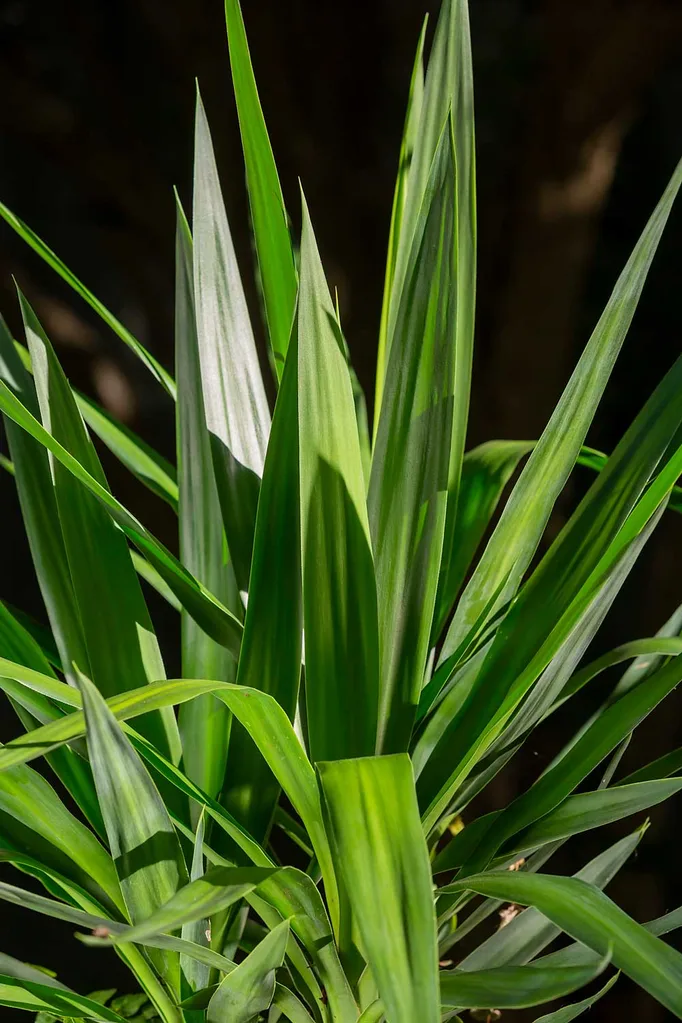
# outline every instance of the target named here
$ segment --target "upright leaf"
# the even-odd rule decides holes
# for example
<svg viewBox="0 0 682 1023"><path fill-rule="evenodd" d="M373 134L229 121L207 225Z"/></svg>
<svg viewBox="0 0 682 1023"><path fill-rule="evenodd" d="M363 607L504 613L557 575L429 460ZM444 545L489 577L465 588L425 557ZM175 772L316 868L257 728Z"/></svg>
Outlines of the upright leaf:
<svg viewBox="0 0 682 1023"><path fill-rule="evenodd" d="M14 466L15 479L26 533L38 582L62 663L70 679L74 662L89 670L89 666L82 625L75 597L58 514L48 455L42 446L6 414L3 418ZM35 417L40 418L40 413L34 383L20 358L4 321L0 316L0 378L11 393Z"/></svg>
<svg viewBox="0 0 682 1023"><path fill-rule="evenodd" d="M228 543L240 589L247 590L259 487L270 424L270 416L247 307L223 201L208 124L201 99L197 91L195 146L193 217L194 257L194 293L198 347L206 424L209 433L216 479Z"/></svg>
<svg viewBox="0 0 682 1023"><path fill-rule="evenodd" d="M298 368L298 411L302 564L308 728L311 757L314 761L374 753L378 706L378 662L376 590L365 499L365 488L351 384L343 344L304 200L300 279L295 356Z"/></svg>
<svg viewBox="0 0 682 1023"><path fill-rule="evenodd" d="M393 281L400 242L403 217L406 201L406 188L413 156L423 99L424 83L423 55L428 14L424 20L418 43L409 87L407 107L399 157L398 171L394 193L389 235L377 356L375 387L375 407L374 428L375 436L379 418L386 366L388 321Z"/></svg>
<svg viewBox="0 0 682 1023"><path fill-rule="evenodd" d="M600 474L504 618L465 704L443 735L420 777L421 795L430 803L429 820L435 819L473 763L499 733L502 724L554 656L615 565L663 504L682 468L682 448L675 439L682 417L679 395L682 378L682 357L674 364L619 443L604 471ZM448 750L465 750L454 770ZM663 467L650 487L646 485L661 462ZM668 449L673 441L674 455L668 457Z"/></svg>
<svg viewBox="0 0 682 1023"><path fill-rule="evenodd" d="M96 684L106 696L164 677L164 667L157 641L124 536L98 502L80 486L60 463L52 460L51 468L57 507L76 604L82 624L89 668ZM20 298L42 420L47 431L80 461L103 487L107 486L100 463L76 405L74 397L53 350L32 309L20 294ZM141 729L166 752L179 757L179 739L174 717L167 711L164 717L153 717L141 723Z"/></svg>
<svg viewBox="0 0 682 1023"><path fill-rule="evenodd" d="M79 686L83 702L90 760L109 842L128 912L133 923L141 922L170 900L186 878L186 870L176 833L162 799L147 771L100 694L90 681L80 675ZM174 952L155 953L158 966L172 988L179 992L179 960Z"/></svg>
<svg viewBox="0 0 682 1023"><path fill-rule="evenodd" d="M480 561L460 601L441 654L443 659L455 650L492 595L502 587L495 606L500 607L513 596L537 548L554 505L575 463L634 314L646 277L682 179L682 161L676 169L656 209L649 220L625 267L560 400L518 481Z"/></svg>
<svg viewBox="0 0 682 1023"><path fill-rule="evenodd" d="M176 410L177 457L179 481L179 544L181 563L239 618L242 609L233 569L228 559L205 412L194 310L192 257L192 241L183 211L178 200L176 235L176 295L175 318L176 368L178 387ZM223 783L231 718L228 709L211 695L203 695L184 705L180 715L184 767L186 775L212 797L218 796ZM182 615L182 673L184 678L207 678L233 682L236 676L236 664L230 652L206 633L184 609Z"/></svg>
<svg viewBox="0 0 682 1023"><path fill-rule="evenodd" d="M302 635L302 611L297 377L296 348L286 364L277 398L260 491L249 585L249 596L237 676L238 684L270 693L292 721L295 713L301 672ZM279 787L267 763L248 734L238 722L234 722L230 738L227 772L222 802L259 841L265 838L279 793Z"/></svg>
<svg viewBox="0 0 682 1023"><path fill-rule="evenodd" d="M432 1023L440 1020L438 984L436 926L428 851L420 823L411 764L406 754L322 763L318 764L327 817L330 842L342 874L367 961L371 969L388 1018L394 1023L413 1023L417 1019Z"/></svg>
<svg viewBox="0 0 682 1023"><path fill-rule="evenodd" d="M241 133L254 237L263 292L272 357L277 378L281 379L291 331L297 288L296 273L282 192L255 82L239 0L225 0L225 10L232 77Z"/></svg>
<svg viewBox="0 0 682 1023"><path fill-rule="evenodd" d="M455 237L455 155L449 124L441 137L413 239L387 367L385 388L373 459L369 490L370 526L376 562L380 638L381 688L378 748L388 753L407 749L424 676L442 552L449 489L457 487L461 456L452 458L456 449L463 446L462 420L454 407L468 400L460 375L463 355L458 349L456 332L457 312L456 296L457 260Z"/></svg>

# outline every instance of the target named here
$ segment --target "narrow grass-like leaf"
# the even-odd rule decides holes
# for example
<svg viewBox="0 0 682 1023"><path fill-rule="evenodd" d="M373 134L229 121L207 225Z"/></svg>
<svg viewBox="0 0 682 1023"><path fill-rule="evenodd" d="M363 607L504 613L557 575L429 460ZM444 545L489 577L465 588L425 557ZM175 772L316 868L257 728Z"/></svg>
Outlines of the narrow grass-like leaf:
<svg viewBox="0 0 682 1023"><path fill-rule="evenodd" d="M574 465L628 329L665 224L682 179L682 167L680 163L633 251L623 272L566 388L518 481L481 559L461 598L441 654L443 658L453 651L479 615L491 595L503 583L499 604L503 604L513 596L537 548L554 504Z"/></svg>
<svg viewBox="0 0 682 1023"><path fill-rule="evenodd" d="M88 659L81 621L76 602L59 519L47 452L9 417L4 415L4 424L14 465L14 474L25 528L38 581L62 663L70 679L73 661L88 670ZM36 418L40 415L34 383L20 358L4 321L0 316L0 376L2 386Z"/></svg>
<svg viewBox="0 0 682 1023"><path fill-rule="evenodd" d="M171 397L175 397L175 384L172 378L158 361L141 344L131 333L82 283L66 266L56 254L23 222L4 205L0 202L0 214L24 241L81 296L129 348L136 354Z"/></svg>
<svg viewBox="0 0 682 1023"><path fill-rule="evenodd" d="M682 415L679 395L682 384L682 358L671 368L615 449L607 467L594 483L502 621L476 682L459 714L443 734L420 778L420 798L427 809L427 824L429 828L472 765L501 730L501 726L555 654L609 572L660 507L682 467L682 446L669 458L666 451L677 433ZM663 457L668 459L652 484L645 490L650 477ZM454 770L450 751L463 751ZM497 708L491 717L490 706Z"/></svg>
<svg viewBox="0 0 682 1023"><path fill-rule="evenodd" d="M405 207L407 183L415 145L423 98L424 82L423 56L428 14L424 20L419 38L410 82L406 112L391 216L376 364L374 434L378 425L386 367L388 320L393 282L400 241L403 215Z"/></svg>
<svg viewBox="0 0 682 1023"><path fill-rule="evenodd" d="M643 685L633 690L598 716L591 725L526 792L510 803L497 819L470 860L464 865L464 870L474 872L480 869L508 838L541 818L560 803L637 725L682 679L682 659L677 658L659 670Z"/></svg>
<svg viewBox="0 0 682 1023"><path fill-rule="evenodd" d="M62 465L53 460L51 467L58 513L77 607L82 624L90 671L97 686L107 696L164 676L163 661L124 536L94 497L85 491ZM106 482L100 463L77 408L73 395L52 348L32 309L19 294L43 425L89 472L107 490ZM179 757L179 738L174 717L167 713L140 722L141 730L172 757Z"/></svg>
<svg viewBox="0 0 682 1023"><path fill-rule="evenodd" d="M218 867L207 872L202 876L179 889L172 898L140 923L126 931L125 941L144 944L146 939L157 934L173 932L186 923L191 923L204 917L209 917L228 907L243 898L277 870L274 868L250 867L234 868Z"/></svg>
<svg viewBox="0 0 682 1023"><path fill-rule="evenodd" d="M178 488L175 469L167 460L126 426L116 420L87 396L74 391L76 403L83 418L91 430L125 467L150 490L176 510L178 502Z"/></svg>
<svg viewBox="0 0 682 1023"><path fill-rule="evenodd" d="M454 406L462 401L460 374L461 354L457 348L456 331L455 159L450 123L441 137L415 231L387 367L383 401L373 458L368 500L372 540L376 561L381 660L381 689L378 749L390 753L407 749L425 671L442 551L449 488L455 501L460 462L455 458L457 479L449 473L454 451L465 442L458 432L460 417L455 415Z"/></svg>
<svg viewBox="0 0 682 1023"><path fill-rule="evenodd" d="M40 443L88 490L97 498L128 537L149 560L188 611L210 635L226 645L237 659L242 630L240 621L202 586L105 487L44 428L7 386L4 381L0 380L0 411Z"/></svg>
<svg viewBox="0 0 682 1023"><path fill-rule="evenodd" d="M540 910L531 907L515 917L480 944L458 964L458 968L464 970L480 970L498 966L522 965L531 961L560 934L560 928L545 917ZM575 876L580 880L593 885L601 890L605 888L626 862L638 846L646 829L641 828L604 851L583 867ZM555 965L587 965L583 964L560 964Z"/></svg>
<svg viewBox="0 0 682 1023"><path fill-rule="evenodd" d="M50 785L35 771L24 765L0 774L0 834L4 835L21 850L33 854L73 880L107 905L123 909L120 890L112 859L88 828L69 812Z"/></svg>
<svg viewBox="0 0 682 1023"><path fill-rule="evenodd" d="M586 999L561 1008L543 1016L538 1018L534 1023L569 1023L578 1016L589 1009L609 991L614 985L618 979L619 974L615 974L600 990Z"/></svg>
<svg viewBox="0 0 682 1023"><path fill-rule="evenodd" d="M363 470L350 379L340 332L304 200L297 330L292 355L297 356L301 527L307 718L310 754L313 761L372 754L375 750L378 706L378 651L376 590L367 516Z"/></svg>
<svg viewBox="0 0 682 1023"><path fill-rule="evenodd" d="M443 1007L472 1008L493 1005L497 1008L524 1008L538 1005L569 994L593 981L608 966L608 957L600 962L597 966L553 968L531 966L493 968L478 972L443 971L440 975L441 1003Z"/></svg>
<svg viewBox="0 0 682 1023"><path fill-rule="evenodd" d="M63 988L58 989L46 983L41 983L31 980L21 980L0 974L0 1005L35 1012L44 1012L64 1018L84 1018L113 1023L125 1023L124 1018L116 1012L97 1002Z"/></svg>
<svg viewBox="0 0 682 1023"><path fill-rule="evenodd" d="M497 897L523 905L533 905L569 935L603 955L611 950L614 964L665 1006L678 1018L682 1018L682 956L633 920L595 887L577 879L506 871L475 875L449 886L444 891L456 892L468 889L487 896Z"/></svg>
<svg viewBox="0 0 682 1023"><path fill-rule="evenodd" d="M259 484L270 426L270 416L247 307L223 201L208 124L201 99L197 91L195 148L193 219L194 255L194 295L198 347L206 424L209 433L216 480L228 543L240 589L247 590Z"/></svg>
<svg viewBox="0 0 682 1023"><path fill-rule="evenodd" d="M192 240L182 207L177 199L175 323L177 398L176 411L177 459L179 479L179 537L180 559L185 568L239 618L243 610L232 565L229 560L212 460L210 435L207 429L195 319ZM180 713L180 727L183 744L183 761L185 773L211 796L217 796L223 784L230 728L230 714L225 705L205 694L184 705ZM182 673L185 678L212 678L235 682L236 664L229 651L204 632L187 611L183 611L181 625Z"/></svg>
<svg viewBox="0 0 682 1023"><path fill-rule="evenodd" d="M366 957L389 1017L394 1023L439 1020L436 931L428 852L420 824L414 789L414 777L408 756L400 755L320 763L318 769L324 797L330 842L342 874Z"/></svg>
<svg viewBox="0 0 682 1023"><path fill-rule="evenodd" d="M301 548L300 541L297 369L294 349L285 367L277 398L260 491L256 523L247 608L237 676L238 684L269 693L292 721L295 713L301 672L302 632ZM226 778L222 796L223 804L261 841L267 833L279 792L275 778L252 739L239 723L235 722L231 731Z"/></svg>
<svg viewBox="0 0 682 1023"><path fill-rule="evenodd" d="M269 1008L275 994L276 970L282 966L289 934L289 921L283 921L263 939L238 967L225 978L209 1003L206 1018L208 1023L221 1023L228 1018L231 1023L247 1023Z"/></svg>
<svg viewBox="0 0 682 1023"><path fill-rule="evenodd" d="M451 610L479 545L496 509L505 487L521 460L533 447L532 443L519 441L488 441L464 454L457 503L449 502L446 523L446 533L454 535L456 543L450 553L442 560L432 635L432 642L436 641Z"/></svg>
<svg viewBox="0 0 682 1023"><path fill-rule="evenodd" d="M253 230L263 292L272 357L277 378L281 379L292 326L297 287L296 273L283 196L255 82L239 0L225 0L225 10L231 69L244 155Z"/></svg>
<svg viewBox="0 0 682 1023"><path fill-rule="evenodd" d="M141 922L170 900L178 888L186 879L186 870L177 836L162 800L148 773L100 694L89 680L80 675L79 685L84 707L89 755L108 838L126 905L133 923ZM161 972L173 989L179 985L179 964L176 955L164 953L159 962Z"/></svg>
<svg viewBox="0 0 682 1023"><path fill-rule="evenodd" d="M206 814L202 807L197 823L196 831L193 837L193 850L189 876L190 882L198 881L205 875L204 841ZM205 964L200 964L194 959L181 955L180 967L183 980L190 991L195 992L207 986L210 978L210 971ZM207 930L208 926L208 921L205 917L189 922L182 923L181 936L183 940L191 941L197 944L208 946Z"/></svg>

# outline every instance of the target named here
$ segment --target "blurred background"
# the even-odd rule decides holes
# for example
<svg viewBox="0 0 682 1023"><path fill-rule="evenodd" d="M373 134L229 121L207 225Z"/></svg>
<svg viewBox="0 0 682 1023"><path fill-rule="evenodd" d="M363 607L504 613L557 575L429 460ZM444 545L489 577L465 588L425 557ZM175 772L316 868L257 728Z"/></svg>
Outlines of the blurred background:
<svg viewBox="0 0 682 1023"><path fill-rule="evenodd" d="M675 0L470 0L477 117L479 256L476 357L469 446L491 438L534 438L540 433L630 251L682 152L682 4ZM0 199L28 223L170 370L173 362L174 217L172 186L190 203L195 75L200 82L217 152L228 213L254 317L258 321L245 187L220 0L58 0L0 0ZM329 279L339 290L343 326L370 404L386 244L404 109L416 41L426 10L438 11L428 0L365 0L357 7L328 0L241 0L257 78L290 216L298 225L298 175L305 189ZM20 327L12 274L26 292L56 346L72 383L91 394L168 456L173 457L173 414L168 400L133 356L5 225L0 223L0 309L17 333ZM677 201L632 327L588 441L608 452L681 349L682 205ZM639 561L595 645L595 654L629 639L652 635L681 601L682 520L668 513ZM71 928L1 906L0 950L59 971L60 978L83 991L131 983L112 955L85 949L71 937ZM678 854L680 798L652 811L652 824L636 856L609 890L641 921L682 903ZM2 598L44 620L10 478L0 477ZM486 797L488 810L532 781L617 676L610 676L538 735L527 754ZM639 731L623 762L626 771L682 743L682 702L673 696ZM170 547L176 544L169 511L105 458L112 488ZM595 1010L600 1020L634 1018L653 1023L669 1018L664 1010L623 980ZM630 822L571 842L551 866L571 872L633 826ZM151 600L170 671L178 669L173 613ZM549 530L558 530L588 480L578 473L563 496ZM0 735L4 740L16 730L9 710L3 707Z"/></svg>

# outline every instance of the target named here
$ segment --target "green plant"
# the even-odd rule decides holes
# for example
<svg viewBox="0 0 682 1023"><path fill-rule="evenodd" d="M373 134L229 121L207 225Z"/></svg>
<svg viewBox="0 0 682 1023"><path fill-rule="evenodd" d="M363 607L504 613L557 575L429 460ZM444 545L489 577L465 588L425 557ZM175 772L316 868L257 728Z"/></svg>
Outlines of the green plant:
<svg viewBox="0 0 682 1023"><path fill-rule="evenodd" d="M682 789L682 750L612 781L633 730L682 680L682 613L677 612L655 637L626 644L584 667L578 664L665 508L682 509L682 358L673 366L609 458L583 446L682 177L679 165L619 281L539 442L492 441L464 454L474 322L476 222L471 64L466 0L444 0L424 77L422 33L412 80L392 218L381 323L373 437L304 203L300 250L296 257L253 76L238 1L226 0L228 36L273 374L278 390L272 421L226 218L205 113L197 100L192 230L177 202L176 382L21 220L0 206L4 219L98 312L176 401L178 470L70 387L37 317L20 293L27 348L0 329L0 401L22 513L52 633L0 603L0 683L26 731L0 750L0 857L43 884L46 894L0 882L0 898L74 924L86 944L112 946L136 976L141 993L116 999L113 991L78 996L46 972L0 955L0 1004L36 1011L40 1019L159 1020L168 1023L239 1023L259 1019L297 1023L433 1023L461 1012L536 1006L568 995L615 966L682 1018L682 956L660 938L682 924L682 909L640 926L601 892L643 838L642 826L566 879L539 870L570 836L648 809ZM502 810L477 818L466 809L547 717L607 667L633 660L603 705L533 784ZM179 560L112 495L104 478L91 433L178 513ZM180 612L183 680L168 681L138 576ZM554 504L577 463L596 471L593 482L557 537L534 562ZM453 968L451 948L506 903L505 923ZM596 993L541 1018L573 1020L618 980L616 972ZM541 954L562 931L574 941L547 956ZM28 764L43 756L50 781ZM527 458L505 502L504 488Z"/></svg>

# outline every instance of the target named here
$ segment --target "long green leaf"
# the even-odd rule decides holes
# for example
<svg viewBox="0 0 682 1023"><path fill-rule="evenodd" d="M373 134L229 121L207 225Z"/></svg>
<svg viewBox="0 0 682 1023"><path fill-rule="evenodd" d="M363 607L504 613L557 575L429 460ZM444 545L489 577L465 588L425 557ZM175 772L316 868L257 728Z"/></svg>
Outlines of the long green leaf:
<svg viewBox="0 0 682 1023"><path fill-rule="evenodd" d="M378 706L378 651L376 591L365 499L365 488L351 384L342 341L307 210L303 200L300 284L296 338L292 343L292 355L297 358L301 528L307 719L310 752L312 761L372 754L375 748Z"/></svg>
<svg viewBox="0 0 682 1023"><path fill-rule="evenodd" d="M87 671L88 657L59 520L48 455L44 448L5 414L3 418L11 455L14 461L14 473L26 533L39 585L59 654L67 675L72 680L72 662L78 663ZM34 383L20 358L4 321L0 316L0 376L3 388L35 417L40 415Z"/></svg>
<svg viewBox="0 0 682 1023"><path fill-rule="evenodd" d="M441 137L415 231L388 362L381 414L373 456L368 499L372 540L376 561L381 659L381 687L378 749L388 753L407 749L424 675L442 552L449 489L455 502L461 457L455 451L463 445L462 422L454 407L468 399L462 392L461 363L466 356L458 350L456 293L457 257L455 246L455 155L450 123Z"/></svg>
<svg viewBox="0 0 682 1023"><path fill-rule="evenodd" d="M603 955L611 950L614 964L665 1006L678 1018L682 1018L682 956L629 917L598 889L578 879L504 871L475 875L449 886L442 891L459 892L467 889L488 896L505 899L523 905L533 905L569 935Z"/></svg>
<svg viewBox="0 0 682 1023"><path fill-rule="evenodd" d="M437 639L449 614L479 545L496 509L505 487L521 460L533 447L532 443L519 441L489 441L467 452L463 458L458 500L448 505L446 533L456 536L456 543L442 560L432 636L433 642Z"/></svg>
<svg viewBox="0 0 682 1023"><path fill-rule="evenodd" d="M169 901L186 878L186 870L177 836L160 795L147 771L100 694L90 681L80 675L79 686L83 702L89 755L110 847L128 911L134 925L144 920ZM179 985L179 962L176 955L164 953L157 961L163 975L173 989Z"/></svg>
<svg viewBox="0 0 682 1023"><path fill-rule="evenodd" d="M646 684L636 688L603 712L582 735L527 791L509 804L483 838L480 845L463 869L474 873L488 863L490 858L508 838L542 818L561 802L637 725L663 699L677 686L682 678L682 658L675 658L647 680Z"/></svg>
<svg viewBox="0 0 682 1023"><path fill-rule="evenodd" d="M283 921L263 939L238 967L225 977L208 1005L206 1018L208 1023L221 1023L228 1018L231 1023L248 1023L269 1007L275 994L276 970L282 966L289 934L289 921Z"/></svg>
<svg viewBox="0 0 682 1023"><path fill-rule="evenodd" d="M292 721L295 713L301 673L302 633L301 547L300 538L297 381L295 349L287 361L277 398L260 491L256 523L247 608L237 676L238 684L269 693ZM266 762L243 727L235 721L230 738L227 773L222 798L224 804L259 841L266 836L279 793L279 788Z"/></svg>
<svg viewBox="0 0 682 1023"><path fill-rule="evenodd" d="M45 429L7 386L4 381L0 380L0 410L43 446L88 490L97 498L128 537L150 561L183 605L211 636L224 644L237 659L242 630L240 621L202 586L105 487Z"/></svg>
<svg viewBox="0 0 682 1023"><path fill-rule="evenodd" d="M325 803L330 842L341 871L366 957L389 1017L394 1023L439 1020L436 930L428 852L420 824L412 769L408 756L398 755L319 763L318 767Z"/></svg>
<svg viewBox="0 0 682 1023"><path fill-rule="evenodd" d="M378 425L386 367L388 321L393 282L401 235L402 223L406 200L406 188L416 140L424 92L424 79L423 56L428 14L424 20L419 38L411 77L392 208L388 245L376 365L374 435Z"/></svg>
<svg viewBox="0 0 682 1023"><path fill-rule="evenodd" d="M124 536L98 502L78 484L62 465L53 461L51 467L58 513L76 602L83 628L89 668L95 682L106 697L164 676L163 661ZM20 300L43 425L89 472L104 489L108 489L102 469L75 402L73 395L52 348L33 311L20 293ZM167 713L141 722L141 730L173 757L179 756L179 739L174 717Z"/></svg>
<svg viewBox="0 0 682 1023"><path fill-rule="evenodd" d="M249 867L243 868L226 868L218 867L207 872L201 877L183 886L168 901L140 923L126 930L125 941L144 944L148 938L158 934L173 932L186 923L191 923L204 917L209 917L243 898L277 870L274 868Z"/></svg>
<svg viewBox="0 0 682 1023"><path fill-rule="evenodd" d="M524 965L530 961L560 935L560 929L537 909L531 907L516 916L481 943L457 965L463 970L480 970L498 966ZM573 876L602 890L606 887L635 851L646 831L645 826L622 839L590 861ZM583 965L587 964L557 963L556 965ZM598 962L598 957L590 959L590 963Z"/></svg>
<svg viewBox="0 0 682 1023"><path fill-rule="evenodd" d="M47 245L24 223L4 205L0 202L0 214L24 241L82 297L129 348L136 354L171 397L175 397L175 384L172 378L163 367L98 299L94 296Z"/></svg>
<svg viewBox="0 0 682 1023"><path fill-rule="evenodd" d="M534 1023L569 1023L578 1016L589 1009L609 991L617 981L619 974L615 974L599 991L587 998L579 1002L561 1008L553 1012L538 1018Z"/></svg>
<svg viewBox="0 0 682 1023"><path fill-rule="evenodd" d="M426 806L429 826L480 755L498 735L504 722L560 647L615 564L663 504L682 466L682 446L669 458L666 451L677 432L682 415L678 392L682 383L682 358L672 367L618 445L603 473L598 477L504 618L464 707L444 733L420 777L420 797ZM668 460L651 485L644 489L663 456ZM463 752L454 770L449 752L454 748ZM490 716L490 705L497 710Z"/></svg>
<svg viewBox="0 0 682 1023"><path fill-rule="evenodd" d="M172 509L177 510L178 498L178 488L175 469L167 460L131 430L116 420L87 396L74 391L76 403L87 425L124 466L131 472L150 490L169 504Z"/></svg>
<svg viewBox="0 0 682 1023"><path fill-rule="evenodd" d="M479 972L461 973L457 970L440 972L441 1003L443 1007L472 1008L491 1004L498 1008L524 1008L541 1004L566 995L590 983L603 971L608 963L608 957L599 963L597 969L593 967L579 967L551 968L531 966L493 968Z"/></svg>
<svg viewBox="0 0 682 1023"><path fill-rule="evenodd" d="M607 305L547 426L526 464L482 557L460 601L441 654L443 658L453 651L479 615L491 595L503 584L498 603L503 605L513 596L537 548L554 504L574 465L635 311L646 277L682 178L682 161L676 169L656 209L652 215L616 285Z"/></svg>
<svg viewBox="0 0 682 1023"><path fill-rule="evenodd" d="M208 124L201 99L197 91L195 148L193 218L194 256L194 295L198 348L206 423L210 439L215 475L228 543L240 589L247 590L259 484L270 426L270 416L247 307L223 201Z"/></svg>
<svg viewBox="0 0 682 1023"><path fill-rule="evenodd" d="M175 318L177 398L176 410L177 459L179 478L179 538L180 560L185 568L239 618L243 610L232 565L229 561L214 471L201 382L201 374L194 308L193 261L192 240L183 211L178 199L176 234L176 295ZM182 706L180 718L185 773L211 796L218 796L223 784L230 728L230 717L228 708L210 695L203 695ZM229 651L204 632L187 611L183 611L181 625L182 673L185 678L212 678L235 682L236 664Z"/></svg>
<svg viewBox="0 0 682 1023"><path fill-rule="evenodd" d="M66 989L58 989L45 983L38 983L32 980L21 980L0 974L0 1005L36 1012L45 1012L71 1018L84 1018L115 1023L125 1023L124 1018L116 1012L89 998L77 994Z"/></svg>
<svg viewBox="0 0 682 1023"><path fill-rule="evenodd" d="M255 82L239 0L225 0L225 10L231 69L244 155L253 230L263 292L272 357L277 378L281 379L290 336L297 291L296 273L283 196Z"/></svg>

